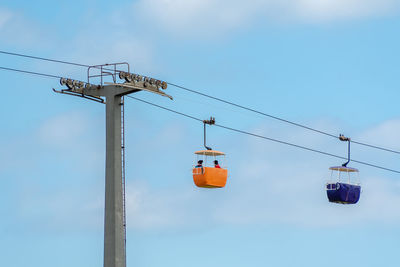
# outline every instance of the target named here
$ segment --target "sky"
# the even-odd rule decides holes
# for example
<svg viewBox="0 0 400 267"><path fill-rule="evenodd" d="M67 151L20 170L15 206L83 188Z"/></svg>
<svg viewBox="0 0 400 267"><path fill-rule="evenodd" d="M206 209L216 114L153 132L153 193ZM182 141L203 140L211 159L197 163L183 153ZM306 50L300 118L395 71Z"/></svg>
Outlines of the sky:
<svg viewBox="0 0 400 267"><path fill-rule="evenodd" d="M0 4L0 50L92 65L128 61L131 71L183 86L337 135L343 134L361 142L399 150L400 117L398 109L400 26L400 0L219 0L57 1L17 1L3 0ZM398 266L400 223L400 178L398 174L350 162L349 166L359 168L362 193L357 205L339 205L328 202L324 186L330 178L329 167L341 164L342 160L214 127L208 127L208 145L227 154L228 181L225 188L212 190L195 187L191 174L196 152L203 147L203 124L132 99L125 100L127 213L127 266L155 267L206 266L308 266ZM1 70L0 141L0 219L2 265L11 267L98 266L103 265L103 243L105 152L105 105L78 98L53 93L52 88L61 89L59 80ZM174 101L144 92L138 92L133 96L203 119L213 116L219 124L347 157L347 146L343 142L169 86L165 92L173 96ZM16 68L82 80L87 80L87 68L41 61L0 54L0 67ZM393 169L399 169L399 155L352 144L352 158Z"/></svg>

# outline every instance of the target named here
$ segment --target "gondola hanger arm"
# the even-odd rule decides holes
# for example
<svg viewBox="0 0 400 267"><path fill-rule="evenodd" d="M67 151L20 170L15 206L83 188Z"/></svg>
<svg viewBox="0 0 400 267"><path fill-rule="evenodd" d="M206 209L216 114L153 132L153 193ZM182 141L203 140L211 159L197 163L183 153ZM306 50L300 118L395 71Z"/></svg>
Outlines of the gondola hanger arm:
<svg viewBox="0 0 400 267"><path fill-rule="evenodd" d="M339 135L339 140L341 141L348 142L348 158L347 162L343 163L342 165L343 167L347 167L347 165L350 161L351 160L350 157L350 148L351 138L347 137L346 137L342 134Z"/></svg>
<svg viewBox="0 0 400 267"><path fill-rule="evenodd" d="M206 124L213 125L215 124L215 119L214 117L210 117L210 119L208 120L203 120L204 132L204 147L208 150L212 150L212 148L208 147L206 144Z"/></svg>

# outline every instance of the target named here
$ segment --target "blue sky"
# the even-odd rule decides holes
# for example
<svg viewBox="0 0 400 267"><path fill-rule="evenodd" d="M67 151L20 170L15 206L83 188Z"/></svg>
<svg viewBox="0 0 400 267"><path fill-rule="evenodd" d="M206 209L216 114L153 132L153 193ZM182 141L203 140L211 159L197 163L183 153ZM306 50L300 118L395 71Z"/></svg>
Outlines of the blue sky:
<svg viewBox="0 0 400 267"><path fill-rule="evenodd" d="M207 0L69 1L5 1L0 4L0 50L29 54L86 64L98 64L127 61L133 71L181 85L335 134L343 133L359 141L399 150L400 115L398 111L400 2L395 0L286 0L217 1ZM209 146L227 153L230 174L226 188L218 190L197 189L193 184L191 172L195 151L202 148L202 124L130 99L126 99L127 189L127 266L336 266L340 263L356 266L398 266L400 223L400 175L352 163L353 167L359 168L363 190L359 204L352 206L335 205L327 202L324 185L329 178L329 166L341 164L340 160L226 131L217 127L209 128ZM60 88L57 80L0 70L2 97L0 143L0 210L3 215L0 221L2 261L3 266L101 266L103 251L105 128L104 105L54 93L50 88ZM195 95L170 86L166 92L174 97L174 102L142 91L134 96L201 118L216 117L217 123L345 156L346 145L338 141ZM85 80L87 69L0 55L0 66L34 71ZM394 169L400 168L397 155L353 145L352 157Z"/></svg>

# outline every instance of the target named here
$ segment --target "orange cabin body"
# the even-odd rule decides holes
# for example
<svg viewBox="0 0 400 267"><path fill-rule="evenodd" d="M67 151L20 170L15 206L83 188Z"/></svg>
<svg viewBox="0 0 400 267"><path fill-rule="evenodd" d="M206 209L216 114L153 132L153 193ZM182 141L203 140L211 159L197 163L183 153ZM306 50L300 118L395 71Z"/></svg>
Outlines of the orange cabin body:
<svg viewBox="0 0 400 267"><path fill-rule="evenodd" d="M201 168L194 168L193 171L193 178L194 182L198 187L211 188L220 188L225 186L226 185L228 173L227 169L210 167L203 167Z"/></svg>

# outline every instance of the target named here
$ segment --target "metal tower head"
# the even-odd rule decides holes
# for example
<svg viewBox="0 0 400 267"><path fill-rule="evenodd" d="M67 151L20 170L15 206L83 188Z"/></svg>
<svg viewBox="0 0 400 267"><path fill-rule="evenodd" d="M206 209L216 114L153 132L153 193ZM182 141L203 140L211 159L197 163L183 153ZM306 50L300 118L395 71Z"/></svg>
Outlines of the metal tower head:
<svg viewBox="0 0 400 267"><path fill-rule="evenodd" d="M115 63L89 66L87 72L87 83L98 84L102 86L105 84L103 83L107 81L111 82L116 83L117 77L121 78L120 74L123 73L130 73L130 67L128 63L124 62L120 63Z"/></svg>

